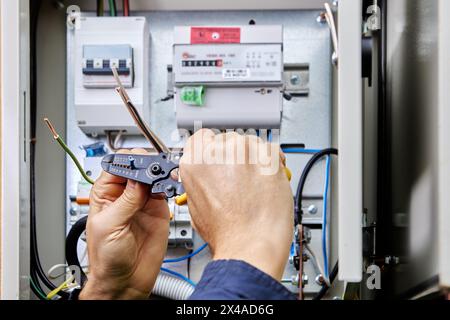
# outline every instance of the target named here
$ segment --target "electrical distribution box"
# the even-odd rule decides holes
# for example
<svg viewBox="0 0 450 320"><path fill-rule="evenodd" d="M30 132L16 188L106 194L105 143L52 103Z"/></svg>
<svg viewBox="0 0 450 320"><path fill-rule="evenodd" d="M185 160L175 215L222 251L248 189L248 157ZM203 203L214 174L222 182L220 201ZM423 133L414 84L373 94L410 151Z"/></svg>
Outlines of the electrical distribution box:
<svg viewBox="0 0 450 320"><path fill-rule="evenodd" d="M235 128L274 129L280 128L282 111L283 69L283 31L282 26L251 26L221 27L174 27L173 69L174 95L177 123L177 127L192 130L196 122L201 123L202 127L221 129L231 129Z"/></svg>
<svg viewBox="0 0 450 320"><path fill-rule="evenodd" d="M149 32L145 17L81 17L79 25L72 31L74 35L70 39L69 49L73 49L69 54L68 64L69 74L69 90L73 90L72 98L78 126L85 134L96 135L103 134L107 131L126 131L126 134L139 134L138 130L123 104L121 99L114 89L117 85L112 74L111 67L116 67L122 82L134 104L145 120L149 120L149 83L148 79L149 59Z"/></svg>

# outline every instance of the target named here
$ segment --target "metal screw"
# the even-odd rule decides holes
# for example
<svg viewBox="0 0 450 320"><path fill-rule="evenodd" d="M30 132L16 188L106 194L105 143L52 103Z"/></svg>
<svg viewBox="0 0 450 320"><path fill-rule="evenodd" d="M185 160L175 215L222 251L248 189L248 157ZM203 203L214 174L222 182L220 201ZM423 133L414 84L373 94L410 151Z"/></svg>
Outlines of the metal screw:
<svg viewBox="0 0 450 320"><path fill-rule="evenodd" d="M318 208L314 205L310 205L308 208L308 213L312 215L313 215L317 214L318 210Z"/></svg>
<svg viewBox="0 0 450 320"><path fill-rule="evenodd" d="M293 74L290 79L290 83L295 86L300 84L300 80L301 80L299 75L297 74Z"/></svg>
<svg viewBox="0 0 450 320"><path fill-rule="evenodd" d="M320 274L316 276L315 280L316 284L321 285L323 285L324 281L324 279L322 275L323 274Z"/></svg>
<svg viewBox="0 0 450 320"><path fill-rule="evenodd" d="M316 20L318 23L322 24L326 23L326 21L325 12L321 12L318 16Z"/></svg>

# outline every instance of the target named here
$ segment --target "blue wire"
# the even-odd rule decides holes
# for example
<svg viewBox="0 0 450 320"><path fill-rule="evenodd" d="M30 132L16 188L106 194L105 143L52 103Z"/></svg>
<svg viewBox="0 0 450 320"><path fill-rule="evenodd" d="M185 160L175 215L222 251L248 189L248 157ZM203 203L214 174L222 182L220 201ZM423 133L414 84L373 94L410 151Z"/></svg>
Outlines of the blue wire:
<svg viewBox="0 0 450 320"><path fill-rule="evenodd" d="M193 252L189 254L178 258L168 259L163 260L163 263L174 263L183 261L193 257L199 253L203 250L208 246L208 243L206 243L204 244Z"/></svg>
<svg viewBox="0 0 450 320"><path fill-rule="evenodd" d="M324 277L329 280L329 265L328 261L327 238L327 220L328 198L328 193L330 176L331 164L331 158L328 154L326 164L326 173L324 189L323 200L323 212L322 235L322 247L324 263L324 273L325 273ZM321 152L322 150L311 149L293 148L284 148L283 152L287 154L315 154Z"/></svg>
<svg viewBox="0 0 450 320"><path fill-rule="evenodd" d="M292 148L284 148L283 151L284 153L289 154L315 154L320 152L323 150L310 149Z"/></svg>
<svg viewBox="0 0 450 320"><path fill-rule="evenodd" d="M322 237L322 245L324 264L324 274L325 272L324 278L329 279L328 253L327 250L327 217L328 195L329 184L330 176L331 158L328 154L326 162L326 171L324 191L323 198L323 214Z"/></svg>
<svg viewBox="0 0 450 320"><path fill-rule="evenodd" d="M187 282L193 286L194 288L196 285L196 283L192 281L192 280L177 272L173 271L172 270L161 267L160 270L167 273L179 278Z"/></svg>

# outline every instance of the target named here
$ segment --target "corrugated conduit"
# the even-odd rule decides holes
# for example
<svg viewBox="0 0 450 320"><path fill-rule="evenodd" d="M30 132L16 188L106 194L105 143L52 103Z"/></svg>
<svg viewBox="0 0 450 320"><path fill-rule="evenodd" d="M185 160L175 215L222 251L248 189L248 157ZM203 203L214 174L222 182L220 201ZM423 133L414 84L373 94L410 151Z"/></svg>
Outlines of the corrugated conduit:
<svg viewBox="0 0 450 320"><path fill-rule="evenodd" d="M187 300L192 294L194 290L194 287L188 283L180 279L175 278L164 274L159 274L152 292L152 294L169 299L174 300Z"/></svg>

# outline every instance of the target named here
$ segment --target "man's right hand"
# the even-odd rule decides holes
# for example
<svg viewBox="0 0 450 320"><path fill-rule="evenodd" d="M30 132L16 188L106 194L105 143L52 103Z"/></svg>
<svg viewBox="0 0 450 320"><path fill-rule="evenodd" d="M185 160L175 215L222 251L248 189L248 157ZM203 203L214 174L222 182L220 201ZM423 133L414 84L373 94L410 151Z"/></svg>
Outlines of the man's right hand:
<svg viewBox="0 0 450 320"><path fill-rule="evenodd" d="M264 142L260 138L232 133L216 135L210 130L200 130L190 138L184 150L184 155L180 162L180 175L185 189L188 195L188 204L194 227L204 240L209 243L214 260L242 260L270 275L277 280L281 280L293 237L293 197L289 182L284 171L285 158L278 145Z"/></svg>

